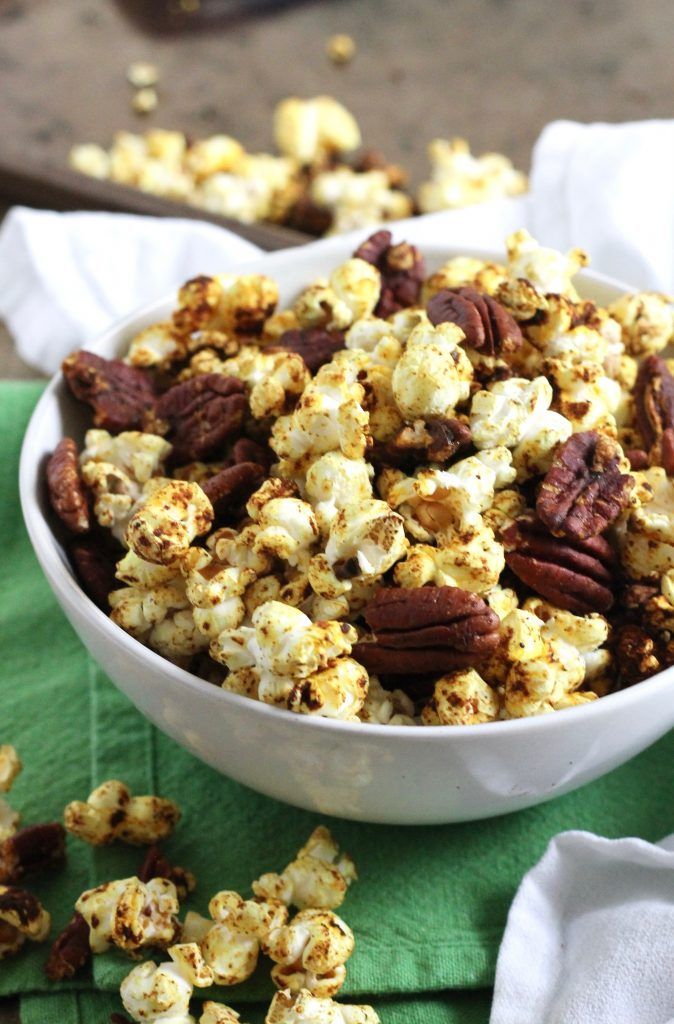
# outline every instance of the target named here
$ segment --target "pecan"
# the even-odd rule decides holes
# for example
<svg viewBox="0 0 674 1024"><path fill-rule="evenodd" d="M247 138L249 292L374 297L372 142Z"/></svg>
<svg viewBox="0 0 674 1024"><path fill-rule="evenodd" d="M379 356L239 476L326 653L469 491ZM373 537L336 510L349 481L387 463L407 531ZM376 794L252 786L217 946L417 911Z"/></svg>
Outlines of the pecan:
<svg viewBox="0 0 674 1024"><path fill-rule="evenodd" d="M649 460L647 452L642 449L630 449L624 452L630 463L630 468L636 471L646 469L649 464Z"/></svg>
<svg viewBox="0 0 674 1024"><path fill-rule="evenodd" d="M244 385L239 379L216 373L200 375L170 388L157 402L156 412L159 419L169 422L168 439L172 445L171 461L178 465L201 459L213 454L228 440L240 434L248 407Z"/></svg>
<svg viewBox="0 0 674 1024"><path fill-rule="evenodd" d="M212 503L215 514L218 520L228 516L237 516L250 495L262 484L266 474L264 467L254 462L242 462L223 469L202 484L202 489Z"/></svg>
<svg viewBox="0 0 674 1024"><path fill-rule="evenodd" d="M392 233L387 230L378 230L354 251L354 257L359 258L375 266L381 274L381 288L380 297L374 311L375 316L385 318L402 309L414 305L418 300L425 274L425 264L420 251L414 246L406 242L392 245Z"/></svg>
<svg viewBox="0 0 674 1024"><path fill-rule="evenodd" d="M604 537L596 536L583 539L575 538L558 539L550 535L544 525L532 516L519 519L501 532L501 538L507 549L506 563L518 578L538 594L559 607L580 614L608 611L614 600L612 589L615 583L616 561L613 549Z"/></svg>
<svg viewBox="0 0 674 1024"><path fill-rule="evenodd" d="M333 216L330 210L317 204L307 195L301 195L290 209L286 223L290 227L301 232L318 237L326 233L332 225Z"/></svg>
<svg viewBox="0 0 674 1024"><path fill-rule="evenodd" d="M67 550L77 577L83 590L102 611L109 612L109 603L108 596L112 590L118 589L121 585L115 576L116 564L122 553L120 548L113 546L109 537L98 535L74 538L67 544Z"/></svg>
<svg viewBox="0 0 674 1024"><path fill-rule="evenodd" d="M643 584L635 583L627 586L623 591L620 604L627 614L641 613L649 600L660 592L658 587L648 584Z"/></svg>
<svg viewBox="0 0 674 1024"><path fill-rule="evenodd" d="M536 510L539 518L555 536L583 539L600 534L615 521L627 504L635 480L619 470L620 448L612 439L594 430L573 434L561 447L544 479L537 499Z"/></svg>
<svg viewBox="0 0 674 1024"><path fill-rule="evenodd" d="M368 172L374 170L382 170L386 173L389 186L395 189L402 189L408 182L408 173L399 165L390 163L381 152L374 150L367 150L361 154L353 164L354 172Z"/></svg>
<svg viewBox="0 0 674 1024"><path fill-rule="evenodd" d="M61 365L65 380L76 398L90 405L94 411L94 425L114 433L137 429L142 430L155 405L156 398L151 380L143 370L128 365L118 360L108 360L85 350L80 350L67 357Z"/></svg>
<svg viewBox="0 0 674 1024"><path fill-rule="evenodd" d="M226 461L225 466L236 465L245 462L252 462L262 466L268 471L273 463L276 459L275 453L266 445L257 442L248 437L242 437L237 440L232 447L230 455Z"/></svg>
<svg viewBox="0 0 674 1024"><path fill-rule="evenodd" d="M373 635L360 641L353 649L353 656L370 671L399 675L436 672L443 673L455 668L475 665L491 654L497 648L499 636L499 618L479 596L455 587L425 587L412 589L381 588L366 606L363 615Z"/></svg>
<svg viewBox="0 0 674 1024"><path fill-rule="evenodd" d="M483 294L468 286L440 290L427 303L427 314L433 324L438 325L444 322L455 323L463 330L467 345L477 350L484 350L485 354L492 356L499 354L512 352L521 346L523 338L520 328L509 312L498 302L489 295Z"/></svg>
<svg viewBox="0 0 674 1024"><path fill-rule="evenodd" d="M309 371L313 374L323 365L329 362L335 353L345 348L344 336L342 332L336 331L329 331L319 328L305 328L285 331L275 346L269 347L267 351L272 352L280 349L298 354L302 357Z"/></svg>
<svg viewBox="0 0 674 1024"><path fill-rule="evenodd" d="M641 362L634 387L635 408L637 425L650 455L651 461L664 465L668 473L674 469L674 377L670 372L664 359L655 355L650 355Z"/></svg>
<svg viewBox="0 0 674 1024"><path fill-rule="evenodd" d="M162 853L158 846L154 845L148 848L147 853L136 876L143 882L147 882L154 878L166 878L175 885L179 900L184 901L188 894L193 891L196 885L195 879L191 872L179 866L172 865Z"/></svg>
<svg viewBox="0 0 674 1024"><path fill-rule="evenodd" d="M424 463L433 463L445 466L457 453L463 452L471 446L471 432L467 425L455 418L436 417L425 421L419 420L410 425L406 425L388 442L375 445L371 454L372 461L380 465L409 469L413 469Z"/></svg>
<svg viewBox="0 0 674 1024"><path fill-rule="evenodd" d="M0 845L0 882L14 884L26 875L50 869L61 865L65 860L65 830L61 824L56 822L35 825L24 828L4 840Z"/></svg>
<svg viewBox="0 0 674 1024"><path fill-rule="evenodd" d="M70 532L77 534L88 532L90 525L87 493L79 472L78 451L75 441L66 436L58 444L48 461L46 471L49 499L53 509Z"/></svg>
<svg viewBox="0 0 674 1024"><path fill-rule="evenodd" d="M59 934L52 945L44 969L46 976L53 981L59 981L73 976L88 964L92 957L89 940L89 926L84 918L80 913L76 912L65 927Z"/></svg>

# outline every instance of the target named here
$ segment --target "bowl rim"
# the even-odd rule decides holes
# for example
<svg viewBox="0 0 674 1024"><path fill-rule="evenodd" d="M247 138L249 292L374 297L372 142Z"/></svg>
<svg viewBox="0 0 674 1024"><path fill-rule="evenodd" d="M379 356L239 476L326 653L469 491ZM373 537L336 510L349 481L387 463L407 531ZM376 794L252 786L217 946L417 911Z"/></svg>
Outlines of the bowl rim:
<svg viewBox="0 0 674 1024"><path fill-rule="evenodd" d="M229 705L273 721L296 722L296 728L322 730L329 734L352 734L362 737L436 743L440 742L465 743L485 737L525 732L542 734L573 723L572 715L598 718L619 707L624 712L644 699L665 691L674 677L674 665L647 679L583 705L538 715L476 724L461 728L449 726L407 726L343 720L297 713L227 691L180 667L144 645L118 626L88 597L62 559L57 541L39 505L37 497L40 480L40 463L32 457L33 439L39 438L42 413L57 397L58 390L65 385L60 369L50 380L31 414L22 443L19 468L20 503L28 535L41 567L58 600L74 605L79 604L90 625L105 643L124 647L132 658L147 659L158 670L170 676L174 682L188 687L196 694L218 694L224 709ZM362 238L363 231L319 241L296 249L263 255L232 266L231 272L272 273L285 262L319 252L342 248L354 238ZM135 329L175 301L175 290L165 296L139 307L101 332L87 345L87 349L95 352L131 329ZM496 250L421 242L423 255L450 259L458 255L493 261L501 261L504 255ZM634 291L633 287L601 273L583 270L574 278L579 282L597 283L626 292Z"/></svg>

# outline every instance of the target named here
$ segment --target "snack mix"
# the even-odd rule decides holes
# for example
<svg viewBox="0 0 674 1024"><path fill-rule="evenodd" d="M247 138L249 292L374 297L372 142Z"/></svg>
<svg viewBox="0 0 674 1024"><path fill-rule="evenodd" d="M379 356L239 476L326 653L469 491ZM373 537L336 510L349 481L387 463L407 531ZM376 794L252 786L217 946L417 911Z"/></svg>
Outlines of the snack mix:
<svg viewBox="0 0 674 1024"><path fill-rule="evenodd" d="M514 169L510 161L499 153L473 157L465 139L433 140L428 149L432 177L419 188L416 204L407 188L407 174L401 167L388 163L380 154L368 151L354 157L361 144L361 132L354 116L332 97L320 96L307 100L291 97L280 102L274 112L273 127L278 155L247 152L236 138L221 134L190 142L180 131L153 129L142 135L119 131L108 150L89 142L72 147L69 166L82 173L132 187L246 223L269 222L284 225L311 235L335 234L421 213L461 207L527 191L527 176ZM133 84L143 81L132 102L138 113L148 113L157 105L156 78L149 80L146 65L134 66ZM335 36L332 60L349 61L349 36Z"/></svg>
<svg viewBox="0 0 674 1024"><path fill-rule="evenodd" d="M606 309L580 297L571 280L588 259L579 249L565 255L542 247L523 229L509 236L503 265L459 256L427 275L420 251L379 229L327 278L308 283L289 309L279 310L277 284L260 275L198 277L183 286L173 316L134 337L122 362L79 351L65 359L64 376L75 397L94 410L82 451L68 437L59 443L47 469L50 494L83 586L120 627L151 649L229 691L297 713L386 725L463 725L530 716L582 705L674 664L674 381L665 350L674 335L673 300L655 293L626 295ZM345 891L350 872L319 842L299 857L316 868L310 888L318 891L340 872ZM291 866L254 891L265 899L308 907ZM82 830L96 843L112 838L102 814L111 802L93 794L88 805L76 805ZM340 901L310 904L330 910Z"/></svg>

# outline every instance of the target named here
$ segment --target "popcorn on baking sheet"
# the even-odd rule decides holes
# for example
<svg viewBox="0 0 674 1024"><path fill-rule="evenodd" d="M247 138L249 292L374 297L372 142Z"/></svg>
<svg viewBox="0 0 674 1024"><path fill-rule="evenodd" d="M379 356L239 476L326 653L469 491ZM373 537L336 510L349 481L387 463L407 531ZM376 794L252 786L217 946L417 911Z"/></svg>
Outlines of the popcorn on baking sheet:
<svg viewBox="0 0 674 1024"><path fill-rule="evenodd" d="M500 154L489 152L477 158L471 154L468 142L460 137L448 140L436 139L428 146L428 155L431 166L431 179L420 186L418 200L421 212L426 213L462 207L501 197L517 195L527 191L528 185L526 176L514 168L510 160Z"/></svg>
<svg viewBox="0 0 674 1024"><path fill-rule="evenodd" d="M127 786L117 780L108 780L94 789L85 802L75 801L68 804L64 811L64 822L68 831L95 846L106 845L117 839L131 844L150 845L171 834L180 817L180 809L173 801L155 796L132 796Z"/></svg>
<svg viewBox="0 0 674 1024"><path fill-rule="evenodd" d="M327 827L318 826L295 857L280 874L266 873L251 884L257 899L277 899L287 906L294 906L301 910L309 908L334 909L343 902L349 886L357 877L355 865L349 855L341 851Z"/></svg>

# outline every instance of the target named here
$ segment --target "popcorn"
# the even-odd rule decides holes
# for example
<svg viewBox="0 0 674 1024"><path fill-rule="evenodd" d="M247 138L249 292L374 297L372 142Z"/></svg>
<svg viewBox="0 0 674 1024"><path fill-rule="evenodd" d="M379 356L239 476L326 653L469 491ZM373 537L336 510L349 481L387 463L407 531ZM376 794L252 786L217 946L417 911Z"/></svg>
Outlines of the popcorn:
<svg viewBox="0 0 674 1024"><path fill-rule="evenodd" d="M254 541L254 549L282 559L293 567L304 569L308 565L312 549L319 536L319 528L311 505L293 496L295 489L278 478L272 478L264 483L250 498L247 505L247 511L258 527Z"/></svg>
<svg viewBox="0 0 674 1024"><path fill-rule="evenodd" d="M473 287L477 290L493 296L501 284L508 279L506 268L498 264L471 257L459 257L453 258L443 265L425 281L422 290L422 299L425 305L431 297L441 290L468 286Z"/></svg>
<svg viewBox="0 0 674 1024"><path fill-rule="evenodd" d="M215 983L225 985L233 985L242 982L254 972L261 948L266 947L270 933L283 927L287 919L287 908L277 900L262 901L244 900L235 892L223 891L212 898L209 904L210 921L192 912L187 914L183 930L183 938L197 945Z"/></svg>
<svg viewBox="0 0 674 1024"><path fill-rule="evenodd" d="M0 843L4 842L4 840L15 834L21 819L20 813L14 810L6 800L0 798Z"/></svg>
<svg viewBox="0 0 674 1024"><path fill-rule="evenodd" d="M385 690L376 676L370 676L367 696L359 715L360 721L374 724L411 726L416 724L414 720L414 704L402 690L398 689L391 691Z"/></svg>
<svg viewBox="0 0 674 1024"><path fill-rule="evenodd" d="M513 168L511 161L498 153L487 153L478 158L472 155L467 141L459 137L448 140L436 139L428 146L428 155L431 166L431 179L420 186L418 197L419 206L422 214L466 206L505 196L513 196L527 191L528 185L526 176Z"/></svg>
<svg viewBox="0 0 674 1024"><path fill-rule="evenodd" d="M214 977L212 969L206 963L199 947L195 942L182 943L172 946L169 952L173 961L177 966L181 974L195 987L203 988L211 986L214 982Z"/></svg>
<svg viewBox="0 0 674 1024"><path fill-rule="evenodd" d="M574 301L578 301L578 295L572 283L573 276L590 262L587 255L582 249L573 249L566 256L555 250L540 246L524 228L510 235L505 241L508 255L508 272L511 279L524 278L543 294L552 293L566 296Z"/></svg>
<svg viewBox="0 0 674 1024"><path fill-rule="evenodd" d="M116 539L123 540L128 522L136 506L158 486L153 479L163 472L163 465L171 451L171 445L158 435L133 431L127 431L114 436L103 430L90 429L85 436L85 447L80 457L80 465L83 481L94 493L94 512L100 525L111 529Z"/></svg>
<svg viewBox="0 0 674 1024"><path fill-rule="evenodd" d="M283 351L272 353L267 353L253 346L242 346L237 355L222 362L218 372L241 379L250 387L249 400L251 411L254 417L259 419L269 416L279 416L285 411L291 399L301 395L310 379L310 374L301 356L295 353Z"/></svg>
<svg viewBox="0 0 674 1024"><path fill-rule="evenodd" d="M393 571L397 586L412 588L433 584L439 586L454 586L476 593L483 594L495 587L505 566L504 548L496 539L493 531L477 513L463 519L461 526L444 528L438 535L438 547L416 543L410 550L405 560L398 563Z"/></svg>
<svg viewBox="0 0 674 1024"><path fill-rule="evenodd" d="M197 653L208 646L208 636L200 629L195 620L194 610L187 595L185 580L178 576L164 582L146 587L132 586L113 591L109 596L111 619L138 640L169 659L178 662Z"/></svg>
<svg viewBox="0 0 674 1024"><path fill-rule="evenodd" d="M413 330L408 339L406 347L393 373L392 385L396 402L405 419L427 418L452 414L456 405L469 398L472 367L464 351L458 346L464 335L456 325L444 322L438 326L427 328L421 325Z"/></svg>
<svg viewBox="0 0 674 1024"><path fill-rule="evenodd" d="M324 454L314 461L306 471L306 494L314 510L317 523L323 535L328 534L331 526L339 511L350 504L357 504L371 499L372 493L371 479L374 471L364 459L348 459L340 452L333 451Z"/></svg>
<svg viewBox="0 0 674 1024"><path fill-rule="evenodd" d="M193 619L197 629L207 637L214 637L225 629L237 627L244 620L245 608L243 598L246 588L257 578L254 570L237 567L222 566L204 549L190 549L190 559L181 566L186 582L186 596L193 608Z"/></svg>
<svg viewBox="0 0 674 1024"><path fill-rule="evenodd" d="M349 366L327 364L321 367L305 389L294 412L289 416L278 417L272 429L271 447L282 458L298 460L307 455L313 459L326 452L340 450L348 458L361 459L368 448L368 414L363 407L364 389Z"/></svg>
<svg viewBox="0 0 674 1024"><path fill-rule="evenodd" d="M174 331L180 335L192 334L197 331L216 330L232 336L241 333L254 334L260 332L267 317L273 313L278 302L278 289L276 283L263 275L256 274L248 275L228 273L211 277L201 276L188 281L178 292L178 306L173 315Z"/></svg>
<svg viewBox="0 0 674 1024"><path fill-rule="evenodd" d="M372 313L379 299L381 286L381 276L376 267L362 259L352 258L336 268L327 282L318 282L304 291L294 303L293 310L301 327L324 327L329 330L342 330L349 327L357 320Z"/></svg>
<svg viewBox="0 0 674 1024"><path fill-rule="evenodd" d="M303 164L323 163L332 154L348 152L357 149L361 143L360 131L355 120L345 107L329 96L319 96L306 101L296 98L288 98L279 103L274 112L274 137L279 151Z"/></svg>
<svg viewBox="0 0 674 1024"><path fill-rule="evenodd" d="M296 857L280 874L272 873L265 874L251 884L257 899L270 900L279 900L287 906L294 906L301 910L312 908L331 910L341 905L351 882L357 878L355 866L348 854L341 853L329 830L323 826L318 826L312 833L306 843L298 852Z"/></svg>
<svg viewBox="0 0 674 1024"><path fill-rule="evenodd" d="M243 569L250 569L259 576L270 572L273 565L273 557L256 544L261 528L255 524L251 524L238 531L228 528L222 528L214 532L207 540L207 547L219 561Z"/></svg>
<svg viewBox="0 0 674 1024"><path fill-rule="evenodd" d="M596 429L615 436L616 424L614 414L618 409L621 399L621 389L619 383L606 375L602 367L596 363L584 362L571 365L566 365L558 359L547 359L544 364L544 369L556 393L554 408L571 422L574 432Z"/></svg>
<svg viewBox="0 0 674 1024"><path fill-rule="evenodd" d="M101 954L113 945L129 953L151 946L166 948L173 942L180 928L177 918L179 906L175 885L165 878L154 878L145 883L134 877L106 883L83 893L76 902L75 908L85 919L89 927L89 941L92 952Z"/></svg>
<svg viewBox="0 0 674 1024"><path fill-rule="evenodd" d="M238 1024L240 1016L237 1012L224 1004L211 1001L205 1001L203 1005L203 1011L199 1019L199 1024Z"/></svg>
<svg viewBox="0 0 674 1024"><path fill-rule="evenodd" d="M331 212L332 219L328 234L339 234L358 228L379 225L382 221L402 219L413 214L412 200L403 192L392 187L386 170L376 169L358 172L343 166L333 170L322 171L313 178L309 192L311 200L318 206Z"/></svg>
<svg viewBox="0 0 674 1024"><path fill-rule="evenodd" d="M102 180L108 178L111 173L111 162L107 152L101 146L94 144L78 144L71 148L69 156L69 164L72 169L92 177Z"/></svg>
<svg viewBox="0 0 674 1024"><path fill-rule="evenodd" d="M358 579L368 580L380 577L404 555L408 546L401 516L391 510L387 502L372 499L340 509L332 523L324 555L315 555L309 566L309 579L313 588L319 595L330 598L339 596L352 588L351 580Z"/></svg>
<svg viewBox="0 0 674 1024"><path fill-rule="evenodd" d="M22 764L19 756L15 748L9 744L0 745L0 792L5 793L10 791L14 781L22 769Z"/></svg>
<svg viewBox="0 0 674 1024"><path fill-rule="evenodd" d="M123 783L116 780L108 780L93 790L85 802L75 801L68 804L64 812L64 823L67 830L92 845L106 845L117 839L131 844L150 845L170 835L180 817L180 810L173 801L155 796L142 796L132 797L129 790Z"/></svg>
<svg viewBox="0 0 674 1024"><path fill-rule="evenodd" d="M674 482L662 467L653 467L638 475L652 492L651 500L632 509L622 530L618 533L621 558L629 576L635 580L655 579L668 571L674 564Z"/></svg>
<svg viewBox="0 0 674 1024"><path fill-rule="evenodd" d="M554 391L545 377L540 376L530 381L520 378L512 378L494 383L486 390L478 391L472 398L470 424L473 442L481 450L503 445L513 449L513 463L520 481L544 473L550 468L557 446L571 435L573 428L571 422L558 412L550 411Z"/></svg>
<svg viewBox="0 0 674 1024"><path fill-rule="evenodd" d="M497 694L474 669L456 671L444 676L435 683L433 696L423 709L421 715L421 723L426 726L439 725L468 725L493 721L499 717L500 702Z"/></svg>
<svg viewBox="0 0 674 1024"><path fill-rule="evenodd" d="M144 329L132 338L126 360L133 366L142 367L162 366L171 363L174 359L183 355L186 347L174 333L172 323L167 321L154 324Z"/></svg>
<svg viewBox="0 0 674 1024"><path fill-rule="evenodd" d="M194 538L208 531L214 515L211 503L199 486L186 481L170 480L153 492L133 515L127 527L126 538L129 547L143 560L166 565L170 564L186 551Z"/></svg>
<svg viewBox="0 0 674 1024"><path fill-rule="evenodd" d="M625 346L629 355L640 357L657 353L664 349L674 337L674 298L654 292L643 292L623 296L609 307L609 312L620 325Z"/></svg>
<svg viewBox="0 0 674 1024"><path fill-rule="evenodd" d="M43 942L47 938L51 925L51 916L33 895L25 890L10 886L0 884L0 960L15 954L19 951L26 941Z"/></svg>
<svg viewBox="0 0 674 1024"><path fill-rule="evenodd" d="M189 1003L193 990L193 986L181 971L180 963L166 962L157 966L152 960L135 966L122 982L120 989L120 993L125 1010L139 1023L157 1021L166 1024L194 1024L194 1019L189 1012Z"/></svg>
<svg viewBox="0 0 674 1024"><path fill-rule="evenodd" d="M354 935L343 920L330 910L314 908L301 910L289 923L271 930L267 944L267 953L276 964L271 973L272 979L279 988L294 991L305 989L320 997L332 997L339 991L346 977L345 963L352 954L354 946Z"/></svg>
<svg viewBox="0 0 674 1024"><path fill-rule="evenodd" d="M284 991L276 992L265 1019L265 1024L380 1024L380 1018L371 1006L364 1005L355 1005L339 1004L328 998L318 998L307 990L296 992Z"/></svg>
<svg viewBox="0 0 674 1024"><path fill-rule="evenodd" d="M529 599L523 607L512 612L502 623L506 659L511 665L505 678L504 691L504 711L507 718L524 717L556 710L574 703L573 696L585 682L588 662L592 665L592 657L607 640L609 631L607 620L599 614L580 616L558 609L539 599ZM597 696L589 692L580 700L592 700Z"/></svg>

